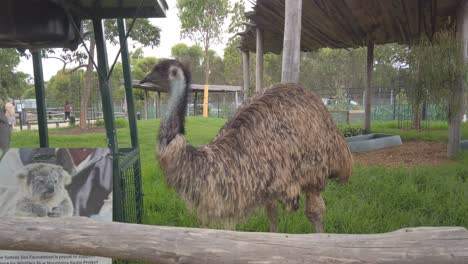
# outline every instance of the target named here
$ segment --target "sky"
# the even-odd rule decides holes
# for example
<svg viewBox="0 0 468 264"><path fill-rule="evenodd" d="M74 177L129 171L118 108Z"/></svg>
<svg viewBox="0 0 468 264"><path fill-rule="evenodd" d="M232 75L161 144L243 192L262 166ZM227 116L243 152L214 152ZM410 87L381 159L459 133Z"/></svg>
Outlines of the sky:
<svg viewBox="0 0 468 264"><path fill-rule="evenodd" d="M156 18L150 19L151 23L159 27L161 30L160 46L152 48L150 47L143 48L145 56L166 57L170 57L171 53L171 47L178 43L184 43L188 45L192 45L196 43L188 39L181 39L180 30L181 25L177 15L176 0L168 0L169 9L166 14L166 18ZM44 80L47 81L59 70L63 68L63 63L56 59L43 59L43 68ZM27 73L33 76L32 58L27 59L22 57L20 63L17 68L17 70ZM223 51L230 36L225 34L221 43L214 45L211 49L215 50L218 56L223 56ZM119 47L107 43L107 47L109 64L113 62L118 51ZM252 7L251 1L246 1L246 10L249 11ZM136 50L135 49L129 40L128 46L130 51ZM237 0L229 0L232 6ZM228 21L225 25L227 29Z"/></svg>

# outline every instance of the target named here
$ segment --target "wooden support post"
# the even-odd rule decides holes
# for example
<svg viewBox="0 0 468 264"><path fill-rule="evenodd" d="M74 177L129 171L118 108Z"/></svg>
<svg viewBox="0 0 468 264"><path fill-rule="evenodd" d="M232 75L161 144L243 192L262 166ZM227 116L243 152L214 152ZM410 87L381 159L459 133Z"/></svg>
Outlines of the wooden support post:
<svg viewBox="0 0 468 264"><path fill-rule="evenodd" d="M263 30L257 27L256 30L256 92L257 92L263 88Z"/></svg>
<svg viewBox="0 0 468 264"><path fill-rule="evenodd" d="M62 253L97 256L151 263L189 263L196 264L233 263L268 263L272 264L287 263L416 263L422 264L435 263L468 263L468 231L462 227L430 227L406 228L393 232L378 234L292 234L241 232L192 228L166 227L98 221L82 217L49 218L37 217L35 218L5 218L0 221L0 250L20 250Z"/></svg>
<svg viewBox="0 0 468 264"><path fill-rule="evenodd" d="M239 104L238 91L235 91L235 108L237 109Z"/></svg>
<svg viewBox="0 0 468 264"><path fill-rule="evenodd" d="M302 15L302 0L285 0L285 15L284 38L283 44L282 67L282 71L281 82L299 82L300 68L300 50Z"/></svg>
<svg viewBox="0 0 468 264"><path fill-rule="evenodd" d="M209 91L209 87L206 83L204 86L203 107L203 117L208 117L208 107Z"/></svg>
<svg viewBox="0 0 468 264"><path fill-rule="evenodd" d="M372 79L374 63L374 43L371 41L369 41L367 49L367 80L366 84L365 101L365 129L369 134L371 131L371 104L373 92L372 91Z"/></svg>
<svg viewBox="0 0 468 264"><path fill-rule="evenodd" d="M249 52L248 50L244 50L242 51L243 65L243 91L244 95L248 94L249 90L250 76L249 65L250 55L249 57Z"/></svg>
<svg viewBox="0 0 468 264"><path fill-rule="evenodd" d="M453 89L449 103L449 115L448 144L447 153L449 157L453 157L460 151L461 145L461 127L463 116L464 104L465 84L464 80L460 79L457 85ZM464 62L467 63L468 59L468 1L462 0L457 14L457 37L461 43L461 52L460 56L462 56Z"/></svg>

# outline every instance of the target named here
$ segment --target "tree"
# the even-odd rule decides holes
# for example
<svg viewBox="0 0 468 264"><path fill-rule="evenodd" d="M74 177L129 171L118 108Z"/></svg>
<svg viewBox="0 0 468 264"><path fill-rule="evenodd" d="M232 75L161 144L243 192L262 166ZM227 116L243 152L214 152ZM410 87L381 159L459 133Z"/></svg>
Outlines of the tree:
<svg viewBox="0 0 468 264"><path fill-rule="evenodd" d="M60 55L56 57L57 50L51 49L45 50L43 54L45 57L57 59L63 61L63 71L69 74L81 68L86 67L85 81L83 87L83 91L81 94L80 128L86 128L87 110L90 93L90 89L93 76L93 64L95 49L95 42L93 34L91 21L87 20L83 22L83 36L86 41L89 41L89 53L88 55L82 47L74 51L71 51L67 49L62 49ZM133 25L132 30L129 35L130 39L143 46L149 46L153 47L159 45L160 41L160 29L150 23L148 19L137 19ZM106 33L105 36L107 40L114 44L118 43L118 28L115 19L104 20L104 25ZM75 68L68 70L65 69L68 64L79 64ZM131 20L127 20L127 24L129 27L132 23Z"/></svg>
<svg viewBox="0 0 468 264"><path fill-rule="evenodd" d="M171 55L185 64L190 68L192 76L192 82L195 83L200 84L204 82L203 73L203 51L201 46L197 45L190 46L190 47L182 43L174 45L171 49Z"/></svg>
<svg viewBox="0 0 468 264"><path fill-rule="evenodd" d="M414 127L419 129L419 113L421 104L425 99L437 104L448 104L448 114L447 116L449 121L454 118L454 114L461 105L453 105L447 102L446 98L451 98L453 95L453 88L459 85L460 80L466 81L467 68L461 56L461 45L457 38L454 30L442 30L434 35L431 41L424 37L412 48L409 55L410 69L410 78L413 89L407 91L407 94L410 99L416 114Z"/></svg>
<svg viewBox="0 0 468 264"><path fill-rule="evenodd" d="M179 11L179 18L181 22L181 33L183 37L188 37L194 41L202 44L204 53L204 62L205 84L209 83L210 66L209 55L209 49L211 45L221 41L221 38L223 34L223 26L229 10L229 4L228 0L177 0L177 7Z"/></svg>
<svg viewBox="0 0 468 264"><path fill-rule="evenodd" d="M5 49L1 48L0 51L0 98L5 99L9 97L14 98L20 98L24 91L30 87L28 83L30 76L27 74L22 72L16 71L16 67L17 67L20 61L20 55L13 49Z"/></svg>
<svg viewBox="0 0 468 264"><path fill-rule="evenodd" d="M74 107L80 105L81 87L83 87L85 72L82 70L78 70L71 74L65 74L64 70L59 70L56 75L52 76L47 85L46 90L46 94L47 98L51 101L55 101L59 106L63 105L65 101L69 101Z"/></svg>

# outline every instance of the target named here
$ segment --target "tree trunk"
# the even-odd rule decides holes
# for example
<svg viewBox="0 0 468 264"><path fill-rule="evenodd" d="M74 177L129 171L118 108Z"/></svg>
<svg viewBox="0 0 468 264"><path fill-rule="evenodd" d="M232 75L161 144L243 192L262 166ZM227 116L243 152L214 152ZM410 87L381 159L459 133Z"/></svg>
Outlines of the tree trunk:
<svg viewBox="0 0 468 264"><path fill-rule="evenodd" d="M463 115L466 84L464 79L461 76L452 89L449 104L449 111L448 146L447 151L448 157L452 157L458 154L461 149L461 137L462 135L461 130ZM465 64L468 63L468 1L461 1L457 15L457 37L461 45L461 51L459 56L461 56Z"/></svg>
<svg viewBox="0 0 468 264"><path fill-rule="evenodd" d="M428 227L406 228L393 232L378 234L289 234L228 231L196 228L187 228L156 226L99 221L81 217L50 218L39 217L31 218L1 219L0 224L0 250L18 250L50 252L108 257L149 263L183 263L187 264L242 263L268 263L272 264L289 263L393 263L468 263L467 249L468 245L468 231L463 227Z"/></svg>
<svg viewBox="0 0 468 264"><path fill-rule="evenodd" d="M207 44L209 43L207 40L205 47L205 84L204 88L203 105L203 117L208 117L208 89L210 70L210 65L208 53L209 47Z"/></svg>
<svg viewBox="0 0 468 264"><path fill-rule="evenodd" d="M420 114L420 105L419 103L415 103L413 107L413 124L412 128L418 130L420 130L421 115Z"/></svg>
<svg viewBox="0 0 468 264"><path fill-rule="evenodd" d="M365 127L364 127L367 132L367 133L371 133L371 103L373 94L372 89L372 79L374 63L374 44L373 42L369 42L367 48L367 74L365 100Z"/></svg>
<svg viewBox="0 0 468 264"><path fill-rule="evenodd" d="M205 50L205 63L204 74L205 80L204 84L207 85L209 84L210 66L209 58L208 53L209 46L208 48L206 45Z"/></svg>
<svg viewBox="0 0 468 264"><path fill-rule="evenodd" d="M86 68L86 75L85 82L83 87L83 91L81 99L80 116L80 129L86 129L87 125L86 123L87 119L88 111L88 103L90 94L90 90L93 77L93 62L95 47L95 41L93 37L91 37L90 40L90 57L88 58L88 62Z"/></svg>

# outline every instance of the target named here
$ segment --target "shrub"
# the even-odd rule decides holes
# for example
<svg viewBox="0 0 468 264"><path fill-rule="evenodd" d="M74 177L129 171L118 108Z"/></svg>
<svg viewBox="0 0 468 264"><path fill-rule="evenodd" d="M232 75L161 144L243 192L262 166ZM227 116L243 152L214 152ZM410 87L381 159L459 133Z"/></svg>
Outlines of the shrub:
<svg viewBox="0 0 468 264"><path fill-rule="evenodd" d="M126 119L122 118L116 118L115 121L115 127L118 128L123 128L128 126L128 121ZM93 124L96 126L105 126L105 124L104 120L98 120Z"/></svg>
<svg viewBox="0 0 468 264"><path fill-rule="evenodd" d="M341 129L342 132L345 137L349 137L354 136L367 134L367 131L365 129L357 127L346 127Z"/></svg>

